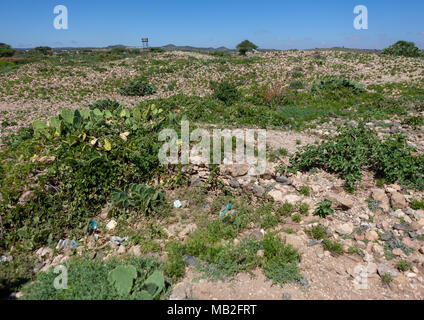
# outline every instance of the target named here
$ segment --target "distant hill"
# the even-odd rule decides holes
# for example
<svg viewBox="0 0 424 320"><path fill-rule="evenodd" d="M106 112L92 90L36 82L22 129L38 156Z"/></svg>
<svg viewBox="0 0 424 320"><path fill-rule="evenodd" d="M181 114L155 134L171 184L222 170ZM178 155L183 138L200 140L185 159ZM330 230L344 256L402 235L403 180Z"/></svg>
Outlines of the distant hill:
<svg viewBox="0 0 424 320"><path fill-rule="evenodd" d="M235 51L225 47L221 47L217 48L209 47L206 48L189 46L178 46L171 44L170 44L160 47L164 49L164 50L173 51L215 51L226 52L230 52Z"/></svg>

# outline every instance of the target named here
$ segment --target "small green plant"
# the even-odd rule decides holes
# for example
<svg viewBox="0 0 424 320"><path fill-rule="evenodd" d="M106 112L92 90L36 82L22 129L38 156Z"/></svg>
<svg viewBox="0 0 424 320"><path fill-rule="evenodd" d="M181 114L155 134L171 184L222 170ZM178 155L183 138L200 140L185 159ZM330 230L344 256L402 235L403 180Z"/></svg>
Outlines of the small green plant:
<svg viewBox="0 0 424 320"><path fill-rule="evenodd" d="M365 255L362 249L356 246L354 247L349 247L348 249L348 253L351 255L357 255L363 258Z"/></svg>
<svg viewBox="0 0 424 320"><path fill-rule="evenodd" d="M324 239L323 241L323 245L324 249L329 251L335 254L340 255L344 254L344 250L343 249L342 244L336 241L332 241L328 239Z"/></svg>
<svg viewBox="0 0 424 320"><path fill-rule="evenodd" d="M332 202L327 200L320 202L314 212L313 215L316 215L322 218L326 218L328 215L332 215L334 211L332 207Z"/></svg>
<svg viewBox="0 0 424 320"><path fill-rule="evenodd" d="M97 109L101 111L108 110L112 111L117 109L121 106L117 101L107 100L99 100L89 105L89 108L92 110Z"/></svg>
<svg viewBox="0 0 424 320"><path fill-rule="evenodd" d="M294 90L299 89L304 89L305 87L304 83L300 80L295 80L291 82L290 81L289 88Z"/></svg>
<svg viewBox="0 0 424 320"><path fill-rule="evenodd" d="M421 200L421 201L417 199L413 199L411 202L410 207L415 210L424 210L424 199Z"/></svg>
<svg viewBox="0 0 424 320"><path fill-rule="evenodd" d="M397 269L402 272L403 272L411 270L412 266L412 265L409 261L405 260L402 260L397 263Z"/></svg>
<svg viewBox="0 0 424 320"><path fill-rule="evenodd" d="M327 237L327 230L324 226L320 225L316 225L318 226L314 226L310 229L306 229L305 233L306 232L309 235L314 239L319 240L326 239Z"/></svg>
<svg viewBox="0 0 424 320"><path fill-rule="evenodd" d="M299 206L299 213L303 215L308 215L309 213L309 205L306 203L301 203Z"/></svg>
<svg viewBox="0 0 424 320"><path fill-rule="evenodd" d="M299 193L306 196L310 196L310 190L309 186L302 186L300 189Z"/></svg>
<svg viewBox="0 0 424 320"><path fill-rule="evenodd" d="M389 274L385 274L381 276L381 280L383 285L389 286L392 282L393 280L392 276L389 275Z"/></svg>
<svg viewBox="0 0 424 320"><path fill-rule="evenodd" d="M116 208L124 212L131 208L135 210L139 210L146 215L157 214L163 213L166 202L163 192L152 187L147 186L142 184L131 184L129 187L123 190L116 189L111 195L112 202Z"/></svg>
<svg viewBox="0 0 424 320"><path fill-rule="evenodd" d="M296 214L292 216L292 221L296 223L300 223L301 221L301 216L300 214Z"/></svg>
<svg viewBox="0 0 424 320"><path fill-rule="evenodd" d="M283 216L290 216L294 211L294 205L286 201L283 205L278 208L278 213Z"/></svg>

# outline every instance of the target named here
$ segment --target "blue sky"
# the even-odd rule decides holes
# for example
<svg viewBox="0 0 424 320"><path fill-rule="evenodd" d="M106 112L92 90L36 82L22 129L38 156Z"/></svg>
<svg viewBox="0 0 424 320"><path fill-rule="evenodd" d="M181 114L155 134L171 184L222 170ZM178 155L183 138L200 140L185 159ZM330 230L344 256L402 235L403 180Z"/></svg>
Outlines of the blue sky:
<svg viewBox="0 0 424 320"><path fill-rule="evenodd" d="M0 42L6 42L17 48L32 47L42 45L57 47L99 47L117 44L136 46L141 45L140 41L141 37L149 37L151 46L160 46L168 44L213 47L225 46L231 48L244 39L249 39L262 48L287 49L321 48L339 46L359 48L384 48L398 40L414 41L420 48L424 48L424 0L418 0L232 0L108 0L0 0ZM354 14L352 9L357 5L366 5L369 12L369 30L358 30L353 27ZM53 8L57 5L64 5L68 8L69 30L56 30L53 26L54 15Z"/></svg>

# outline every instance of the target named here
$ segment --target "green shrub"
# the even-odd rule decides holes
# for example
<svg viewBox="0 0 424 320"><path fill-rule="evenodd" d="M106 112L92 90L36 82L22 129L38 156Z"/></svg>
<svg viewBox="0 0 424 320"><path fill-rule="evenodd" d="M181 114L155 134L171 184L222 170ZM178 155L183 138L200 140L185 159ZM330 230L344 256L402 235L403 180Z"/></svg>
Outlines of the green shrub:
<svg viewBox="0 0 424 320"><path fill-rule="evenodd" d="M314 239L319 240L328 238L327 237L327 230L324 226L320 225L316 225L318 226L313 226L311 229L307 229L306 232L309 235Z"/></svg>
<svg viewBox="0 0 424 320"><path fill-rule="evenodd" d="M385 179L387 183L394 183L398 182L416 189L420 190L424 189L424 155L412 155L413 149L408 146L405 136L395 135L388 138L384 141L380 140L375 132L365 128L362 123L357 127L348 126L342 129L340 134L334 137L331 141L323 142L319 145L308 145L294 155L290 160L291 166L288 171L293 172L298 170L303 171L308 171L314 168L320 168L329 172L340 174L346 181L346 188L350 190L354 189L356 181L361 179L363 167L366 167L375 173L376 177Z"/></svg>
<svg viewBox="0 0 424 320"><path fill-rule="evenodd" d="M420 126L424 126L424 117L420 116L410 116L412 117L407 117L402 123L402 124L406 124L410 126L414 129L418 129Z"/></svg>
<svg viewBox="0 0 424 320"><path fill-rule="evenodd" d="M382 51L382 54L389 55L397 56L412 57L420 57L424 56L423 52L417 47L415 45L413 42L401 41L399 41L387 48Z"/></svg>
<svg viewBox="0 0 424 320"><path fill-rule="evenodd" d="M165 196L163 192L153 187L151 187L141 184L131 184L123 190L115 189L111 194L112 203L120 212L125 213L130 209L143 212L147 216L156 214L157 215L163 214L168 210Z"/></svg>
<svg viewBox="0 0 424 320"><path fill-rule="evenodd" d="M101 111L107 110L111 110L110 111L118 109L121 105L116 101L108 100L99 100L93 103L94 104L89 105L89 107L91 110L98 109Z"/></svg>
<svg viewBox="0 0 424 320"><path fill-rule="evenodd" d="M303 278L299 271L297 266L301 257L299 253L291 245L287 245L271 233L267 233L262 241L264 250L264 255L265 261L263 267L265 275L275 283L283 284L288 282L299 281Z"/></svg>
<svg viewBox="0 0 424 320"><path fill-rule="evenodd" d="M292 216L292 221L296 223L300 223L301 221L301 216L300 214L296 214Z"/></svg>
<svg viewBox="0 0 424 320"><path fill-rule="evenodd" d="M125 96L146 96L151 95L157 92L157 91L156 87L152 84L143 79L134 79L127 85L122 87L119 91L119 93Z"/></svg>
<svg viewBox="0 0 424 320"><path fill-rule="evenodd" d="M329 251L335 254L340 255L344 254L344 250L343 249L342 244L336 241L332 241L328 239L324 239L323 241L323 245L324 249Z"/></svg>
<svg viewBox="0 0 424 320"><path fill-rule="evenodd" d="M304 89L305 87L304 83L300 80L296 80L291 82L290 81L289 88L294 90L299 89Z"/></svg>
<svg viewBox="0 0 424 320"><path fill-rule="evenodd" d="M286 201L283 205L278 208L277 210L280 215L286 216L290 216L294 211L294 205Z"/></svg>
<svg viewBox="0 0 424 320"><path fill-rule="evenodd" d="M402 272L406 272L405 271L411 270L412 266L411 262L410 262L406 260L402 260L397 263L397 269Z"/></svg>
<svg viewBox="0 0 424 320"><path fill-rule="evenodd" d="M241 96L240 92L238 90L236 85L235 84L228 81L223 81L218 83L214 82L211 83L211 88L213 91L213 97L223 102L227 105L229 105L233 104L239 100L240 100Z"/></svg>
<svg viewBox="0 0 424 320"><path fill-rule="evenodd" d="M355 82L351 81L347 79L337 79L339 78L329 77L331 78L326 78L321 80L312 87L312 93L316 92L327 91L331 93L334 93L334 91L339 90L346 90L355 94L358 94L364 92L363 86Z"/></svg>
<svg viewBox="0 0 424 320"><path fill-rule="evenodd" d="M0 247L7 251L12 245L29 249L67 237L79 238L84 233L90 220L100 212L108 203L112 194L116 189L123 190L130 185L144 185L163 170L157 156L162 144L157 141L157 134L164 125L177 128L175 123L163 123L164 119L157 113L146 114L153 123L145 121L142 113L147 110L136 108L132 110L121 109L109 110L62 110L60 115L51 118L49 122L34 121L32 128L23 128L15 135L8 136L4 141L7 147L0 150L0 189L3 197L0 203L4 235L0 240ZM165 203L158 193L149 190L134 199L139 206L131 211L161 214L168 211L159 209L158 203ZM30 200L23 202L19 200L25 190L33 192ZM35 179L31 181L32 172L44 172ZM37 160L42 156L53 160ZM31 182L35 186L31 189L26 188ZM21 219L31 214L32 219ZM14 161L2 161L5 159L14 159Z"/></svg>
<svg viewBox="0 0 424 320"><path fill-rule="evenodd" d="M308 215L309 211L309 205L306 203L301 203L299 206L299 213L303 215Z"/></svg>

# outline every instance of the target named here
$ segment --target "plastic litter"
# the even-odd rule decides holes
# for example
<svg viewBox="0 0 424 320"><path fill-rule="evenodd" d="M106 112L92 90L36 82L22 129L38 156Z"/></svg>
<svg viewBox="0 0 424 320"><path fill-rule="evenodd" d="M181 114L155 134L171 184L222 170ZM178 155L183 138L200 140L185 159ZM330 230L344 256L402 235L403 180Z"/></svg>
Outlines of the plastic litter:
<svg viewBox="0 0 424 320"><path fill-rule="evenodd" d="M307 246L311 247L312 246L316 245L320 242L318 240L314 239L310 241L307 243Z"/></svg>
<svg viewBox="0 0 424 320"><path fill-rule="evenodd" d="M174 203L174 207L177 208L177 209L182 207L182 202L179 200L175 200Z"/></svg>
<svg viewBox="0 0 424 320"><path fill-rule="evenodd" d="M0 262L7 262L10 260L5 256L1 256L0 258Z"/></svg>
<svg viewBox="0 0 424 320"><path fill-rule="evenodd" d="M64 249L69 249L80 246L78 244L78 243L73 240L67 239L63 240L59 240L59 241L56 247L57 250Z"/></svg>
<svg viewBox="0 0 424 320"><path fill-rule="evenodd" d="M230 203L226 205L224 205L226 206L222 209L220 213L220 217L222 217L228 214L236 214L236 211L235 210L231 210L231 205Z"/></svg>
<svg viewBox="0 0 424 320"><path fill-rule="evenodd" d="M127 242L129 238L128 237L124 237L124 238L116 236L112 236L110 239L110 241L119 246L123 244L126 240Z"/></svg>
<svg viewBox="0 0 424 320"><path fill-rule="evenodd" d="M202 210L205 211L209 209L211 207L207 204L205 204L202 206Z"/></svg>
<svg viewBox="0 0 424 320"><path fill-rule="evenodd" d="M97 231L98 229L98 224L95 220L91 220L89 228L89 233L91 234Z"/></svg>

